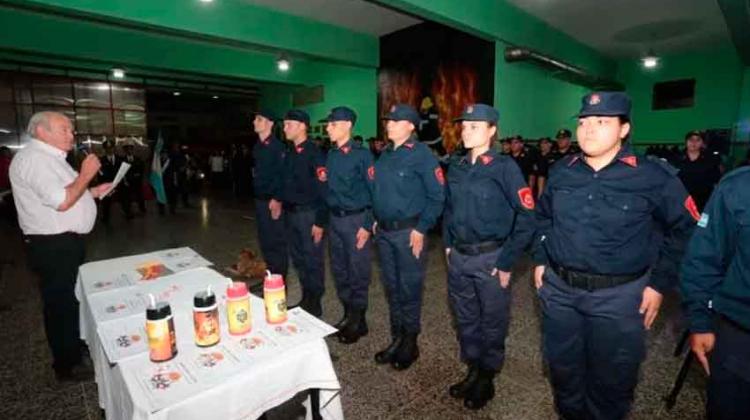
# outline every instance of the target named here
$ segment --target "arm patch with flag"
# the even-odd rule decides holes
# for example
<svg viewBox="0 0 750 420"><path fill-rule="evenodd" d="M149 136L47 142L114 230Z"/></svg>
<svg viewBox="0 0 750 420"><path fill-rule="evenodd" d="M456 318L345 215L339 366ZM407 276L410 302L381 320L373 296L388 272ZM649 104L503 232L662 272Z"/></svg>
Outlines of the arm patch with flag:
<svg viewBox="0 0 750 420"><path fill-rule="evenodd" d="M438 166L439 167L436 167L434 171L435 177L440 185L445 185L445 179L444 174L442 168Z"/></svg>
<svg viewBox="0 0 750 420"><path fill-rule="evenodd" d="M530 187L525 187L518 190L518 194L520 201L521 205L525 208L532 211L535 207L535 203L532 191Z"/></svg>
<svg viewBox="0 0 750 420"><path fill-rule="evenodd" d="M317 177L320 182L327 182L327 171L326 167L322 166L318 167L317 166L316 173Z"/></svg>

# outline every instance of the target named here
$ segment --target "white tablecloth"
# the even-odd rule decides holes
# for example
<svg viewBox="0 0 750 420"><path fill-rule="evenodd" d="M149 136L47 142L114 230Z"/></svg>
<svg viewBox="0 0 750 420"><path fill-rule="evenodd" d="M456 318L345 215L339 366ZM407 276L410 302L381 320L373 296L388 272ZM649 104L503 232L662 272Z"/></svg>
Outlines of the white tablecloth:
<svg viewBox="0 0 750 420"><path fill-rule="evenodd" d="M289 399L302 390L315 388L320 389L321 414L327 419L343 419L339 391L340 387L323 337L335 330L298 308L289 312L289 322L276 326L266 325L261 298L252 297L253 329L246 336L232 337L226 333L225 298L224 292L229 280L210 269L199 267L208 262L188 248L181 248L182 252L168 254L199 263L197 268L188 267L182 270L172 260L173 274L149 281L113 281L138 265L157 260L171 250L87 264L81 267L76 289L81 305L81 336L88 344L95 368L100 406L106 410L108 419L227 419L250 420ZM148 360L144 323L148 292L169 302L175 315L175 326L178 344L178 356L171 361L157 364ZM192 340L192 295L210 284L219 297L222 328L222 339L218 346L199 349Z"/></svg>

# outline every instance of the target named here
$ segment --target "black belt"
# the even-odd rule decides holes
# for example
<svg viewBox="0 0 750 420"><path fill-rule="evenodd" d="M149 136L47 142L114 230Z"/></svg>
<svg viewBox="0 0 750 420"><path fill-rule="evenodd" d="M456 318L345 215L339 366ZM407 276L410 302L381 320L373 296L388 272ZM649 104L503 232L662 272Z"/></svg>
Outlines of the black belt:
<svg viewBox="0 0 750 420"><path fill-rule="evenodd" d="M499 241L489 241L477 243L469 244L458 244L454 245L455 250L464 255L475 256L480 255L486 253L492 252L500 248L504 244L504 239Z"/></svg>
<svg viewBox="0 0 750 420"><path fill-rule="evenodd" d="M636 280L642 277L647 272L647 268L638 273L619 275L609 275L586 273L567 269L550 261L550 268L564 281L569 285L573 287L590 291L612 287L628 283Z"/></svg>
<svg viewBox="0 0 750 420"><path fill-rule="evenodd" d="M65 232L57 234L36 234L24 235L24 239L25 239L27 243L31 241L41 242L54 240L65 239L83 239L84 235L79 233L71 232Z"/></svg>
<svg viewBox="0 0 750 420"><path fill-rule="evenodd" d="M386 231L395 231L407 229L416 227L419 220L418 215L413 217L396 221L384 221L378 220L377 224L377 228Z"/></svg>
<svg viewBox="0 0 750 420"><path fill-rule="evenodd" d="M294 213L297 212L301 212L315 210L316 208L314 205L310 204L301 204L287 203L283 203L283 209L290 212Z"/></svg>
<svg viewBox="0 0 750 420"><path fill-rule="evenodd" d="M352 215L359 214L365 211L366 210L365 208L359 209L349 210L337 208L330 208L330 211L331 215L338 217L344 217Z"/></svg>

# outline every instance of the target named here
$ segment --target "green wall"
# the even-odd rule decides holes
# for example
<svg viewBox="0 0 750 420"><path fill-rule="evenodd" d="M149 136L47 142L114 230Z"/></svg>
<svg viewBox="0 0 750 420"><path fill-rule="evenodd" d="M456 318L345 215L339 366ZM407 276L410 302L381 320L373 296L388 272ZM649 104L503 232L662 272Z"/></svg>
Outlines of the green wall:
<svg viewBox="0 0 750 420"><path fill-rule="evenodd" d="M748 142L750 142L750 66L744 67L743 80L740 91L740 102L738 114L738 140Z"/></svg>
<svg viewBox="0 0 750 420"><path fill-rule="evenodd" d="M682 143L685 132L695 129L733 128L737 122L738 113L740 108L740 95L744 68L735 50L730 47L701 52L661 57L659 66L652 70L643 69L638 59L620 61L618 68L618 80L624 83L633 101L633 143L670 142ZM669 110L651 110L652 90L654 83L685 78L696 78L694 107Z"/></svg>
<svg viewBox="0 0 750 420"><path fill-rule="evenodd" d="M309 113L313 124L327 116L331 108L343 105L351 108L358 114L358 120L354 128L354 135L360 134L365 138L377 135L377 95L376 90L377 82L375 69L350 68L338 67L319 74L319 81L324 87L324 100L319 103L301 107ZM281 116L292 107L292 93L297 88L284 86L270 86L261 88L261 106L269 108Z"/></svg>
<svg viewBox="0 0 750 420"><path fill-rule="evenodd" d="M500 136L505 137L510 135L519 134L527 138L553 137L558 129L565 128L575 131L576 121L574 117L579 108L581 98L588 90L584 87L566 82L552 76L550 72L526 63L507 63L501 58L505 45L500 42L496 42L495 104L500 112Z"/></svg>

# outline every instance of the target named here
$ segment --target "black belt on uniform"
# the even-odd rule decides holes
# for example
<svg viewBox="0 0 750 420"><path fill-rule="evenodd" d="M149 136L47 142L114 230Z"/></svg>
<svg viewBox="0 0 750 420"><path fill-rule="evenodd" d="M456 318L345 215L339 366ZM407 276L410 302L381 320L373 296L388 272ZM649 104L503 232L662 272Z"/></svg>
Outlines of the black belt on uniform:
<svg viewBox="0 0 750 420"><path fill-rule="evenodd" d="M464 255L475 256L480 255L486 253L492 252L500 248L504 244L504 239L499 241L488 241L470 244L465 243L463 244L456 244L453 248L460 253Z"/></svg>
<svg viewBox="0 0 750 420"><path fill-rule="evenodd" d="M638 273L619 275L609 275L586 273L568 269L550 261L550 267L559 277L569 285L573 287L590 291L612 287L628 283L636 280L642 277L647 272L647 268Z"/></svg>
<svg viewBox="0 0 750 420"><path fill-rule="evenodd" d="M302 204L286 203L287 202L283 203L283 209L290 212L294 213L297 212L301 212L315 210L316 208L314 205L310 204Z"/></svg>
<svg viewBox="0 0 750 420"><path fill-rule="evenodd" d="M352 215L359 214L365 211L366 210L365 208L359 209L349 210L338 208L329 208L331 215L338 217L344 217Z"/></svg>
<svg viewBox="0 0 750 420"><path fill-rule="evenodd" d="M396 221L386 221L378 220L377 225L377 229L380 229L384 231L395 231L407 229L416 227L419 220L418 216L413 217Z"/></svg>

